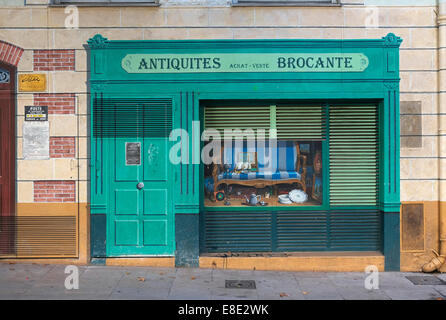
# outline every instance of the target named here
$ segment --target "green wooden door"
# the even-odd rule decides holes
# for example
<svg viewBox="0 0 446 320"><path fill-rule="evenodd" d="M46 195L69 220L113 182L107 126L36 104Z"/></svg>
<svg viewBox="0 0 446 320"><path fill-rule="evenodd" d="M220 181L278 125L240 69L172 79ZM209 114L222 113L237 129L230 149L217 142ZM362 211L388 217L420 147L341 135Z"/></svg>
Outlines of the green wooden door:
<svg viewBox="0 0 446 320"><path fill-rule="evenodd" d="M174 229L172 195L172 169L168 158L169 144L168 135L171 129L172 119L171 100L161 100L137 101L129 100L119 101L103 107L102 116L108 151L105 155L107 159L109 179L108 192L107 235L107 256L127 256L174 255Z"/></svg>

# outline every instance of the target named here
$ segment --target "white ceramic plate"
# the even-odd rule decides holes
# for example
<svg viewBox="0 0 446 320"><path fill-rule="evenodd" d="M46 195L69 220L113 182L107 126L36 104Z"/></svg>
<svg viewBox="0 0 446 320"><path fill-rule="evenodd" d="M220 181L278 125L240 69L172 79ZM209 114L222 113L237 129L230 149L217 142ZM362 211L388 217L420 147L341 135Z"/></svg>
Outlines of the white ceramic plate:
<svg viewBox="0 0 446 320"><path fill-rule="evenodd" d="M292 202L289 197L288 195L280 195L278 196L279 202L279 203L284 204L292 204Z"/></svg>
<svg viewBox="0 0 446 320"><path fill-rule="evenodd" d="M289 198L292 202L297 203L302 203L308 200L308 196L304 191L295 189L291 191L289 193Z"/></svg>

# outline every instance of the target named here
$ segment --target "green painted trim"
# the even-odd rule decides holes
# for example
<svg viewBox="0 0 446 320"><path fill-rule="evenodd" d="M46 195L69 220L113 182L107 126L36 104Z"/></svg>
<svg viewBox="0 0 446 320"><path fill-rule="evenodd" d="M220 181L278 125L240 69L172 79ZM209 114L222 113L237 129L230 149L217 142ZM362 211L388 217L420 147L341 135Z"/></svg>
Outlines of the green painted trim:
<svg viewBox="0 0 446 320"><path fill-rule="evenodd" d="M384 227L383 234L383 251L385 258L385 271L400 271L400 211L390 213L383 213L383 223Z"/></svg>

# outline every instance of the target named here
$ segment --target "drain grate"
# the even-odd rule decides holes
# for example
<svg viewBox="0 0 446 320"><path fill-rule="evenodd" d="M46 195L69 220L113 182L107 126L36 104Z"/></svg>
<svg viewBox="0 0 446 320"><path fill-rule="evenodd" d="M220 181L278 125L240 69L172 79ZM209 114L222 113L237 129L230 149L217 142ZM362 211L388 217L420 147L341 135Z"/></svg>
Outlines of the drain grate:
<svg viewBox="0 0 446 320"><path fill-rule="evenodd" d="M256 285L254 280L225 280L225 288L244 289L256 289Z"/></svg>
<svg viewBox="0 0 446 320"><path fill-rule="evenodd" d="M435 276L407 276L405 277L415 285L446 285L446 282L440 279Z"/></svg>

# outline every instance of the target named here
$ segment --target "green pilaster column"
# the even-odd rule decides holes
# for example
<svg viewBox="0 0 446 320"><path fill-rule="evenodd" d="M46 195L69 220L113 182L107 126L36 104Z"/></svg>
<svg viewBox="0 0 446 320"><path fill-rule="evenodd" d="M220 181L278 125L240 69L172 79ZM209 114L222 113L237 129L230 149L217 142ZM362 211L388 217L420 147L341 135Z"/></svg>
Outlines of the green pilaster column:
<svg viewBox="0 0 446 320"><path fill-rule="evenodd" d="M384 57L386 67L384 86L384 103L382 107L380 121L381 133L381 142L380 146L381 162L380 179L381 183L380 190L380 208L383 214L383 252L385 256L385 271L400 271L400 158L400 127L399 104L399 46L402 40L391 33L383 38L385 43Z"/></svg>

